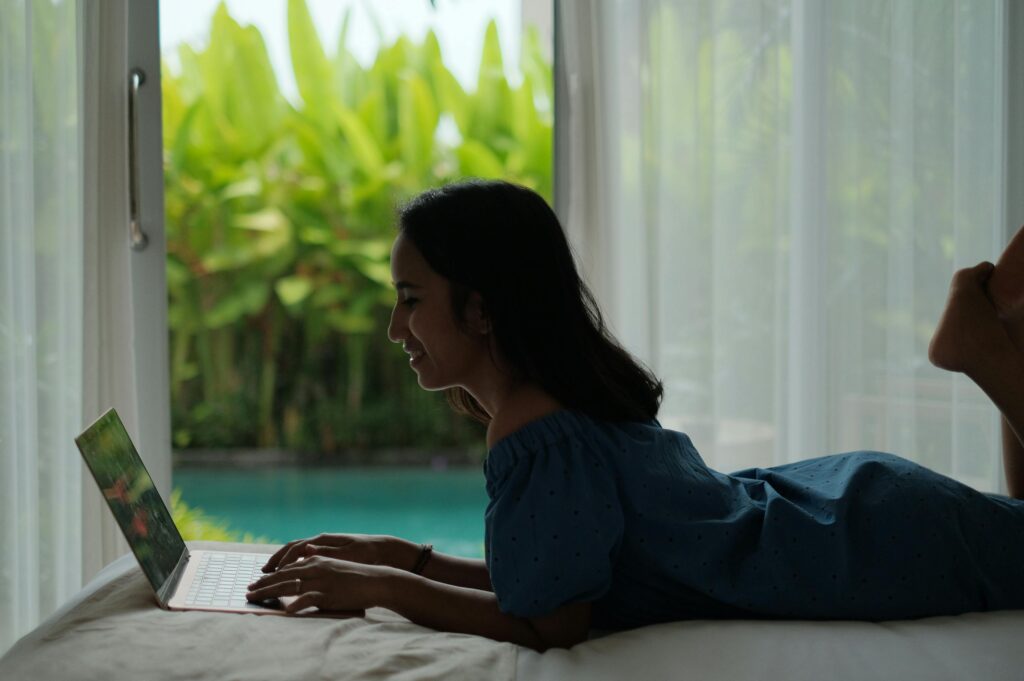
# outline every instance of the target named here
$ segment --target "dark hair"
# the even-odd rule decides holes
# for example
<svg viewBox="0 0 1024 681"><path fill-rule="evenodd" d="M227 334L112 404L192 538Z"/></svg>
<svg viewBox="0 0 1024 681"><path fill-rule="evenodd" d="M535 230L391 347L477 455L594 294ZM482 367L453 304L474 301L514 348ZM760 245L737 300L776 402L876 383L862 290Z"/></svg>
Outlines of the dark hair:
<svg viewBox="0 0 1024 681"><path fill-rule="evenodd" d="M603 420L632 421L655 419L663 393L662 383L609 335L593 296L578 275L571 250L556 215L541 196L524 187L505 182L475 180L448 185L422 193L399 210L399 231L415 245L432 269L451 282L453 310L459 323L465 324L464 312L471 292L478 291L500 354L520 378L536 383L566 407ZM459 387L446 390L450 406L487 424L491 418L468 392Z"/></svg>

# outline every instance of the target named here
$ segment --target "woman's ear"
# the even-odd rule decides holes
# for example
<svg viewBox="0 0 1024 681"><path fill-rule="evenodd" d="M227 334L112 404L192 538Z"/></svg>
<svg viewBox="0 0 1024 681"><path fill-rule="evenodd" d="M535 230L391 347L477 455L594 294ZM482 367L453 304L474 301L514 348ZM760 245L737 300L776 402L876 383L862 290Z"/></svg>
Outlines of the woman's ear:
<svg viewBox="0 0 1024 681"><path fill-rule="evenodd" d="M483 300L478 292L472 292L470 295L466 305L466 319L469 326L472 331L481 335L486 335L490 333L491 329L491 324L485 308Z"/></svg>

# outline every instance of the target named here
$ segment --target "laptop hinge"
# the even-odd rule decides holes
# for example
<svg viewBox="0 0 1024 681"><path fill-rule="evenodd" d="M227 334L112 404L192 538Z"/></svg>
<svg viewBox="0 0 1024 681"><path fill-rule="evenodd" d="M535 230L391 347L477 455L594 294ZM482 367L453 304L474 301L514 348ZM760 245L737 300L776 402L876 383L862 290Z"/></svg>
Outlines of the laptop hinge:
<svg viewBox="0 0 1024 681"><path fill-rule="evenodd" d="M190 557L187 546L183 551L174 570L157 592L157 597L162 607L167 608L170 599L174 594L178 584L181 580Z"/></svg>

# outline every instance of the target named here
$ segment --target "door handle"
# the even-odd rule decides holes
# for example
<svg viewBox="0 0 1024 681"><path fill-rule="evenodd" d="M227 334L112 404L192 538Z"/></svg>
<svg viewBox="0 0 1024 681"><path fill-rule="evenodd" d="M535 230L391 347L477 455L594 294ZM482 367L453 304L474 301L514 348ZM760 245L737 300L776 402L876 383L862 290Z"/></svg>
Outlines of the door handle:
<svg viewBox="0 0 1024 681"><path fill-rule="evenodd" d="M129 133L128 137L129 155L129 202L130 212L129 231L131 250L140 251L146 248L149 240L141 225L141 204L139 188L138 103L139 90L146 80L145 73L142 69L135 68L130 72L129 83Z"/></svg>

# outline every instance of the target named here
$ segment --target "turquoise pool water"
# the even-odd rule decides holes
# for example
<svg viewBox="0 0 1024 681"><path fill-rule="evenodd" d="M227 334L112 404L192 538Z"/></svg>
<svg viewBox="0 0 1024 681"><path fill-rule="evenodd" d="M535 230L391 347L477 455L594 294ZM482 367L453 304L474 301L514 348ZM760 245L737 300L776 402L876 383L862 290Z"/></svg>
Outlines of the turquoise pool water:
<svg viewBox="0 0 1024 681"><path fill-rule="evenodd" d="M252 533L278 543L327 532L395 535L417 542L433 543L438 551L469 557L483 558L483 519L487 501L483 472L480 468L436 470L425 468L310 468L229 469L177 467L174 471L173 486L181 489L184 502L228 524L232 530Z"/></svg>

